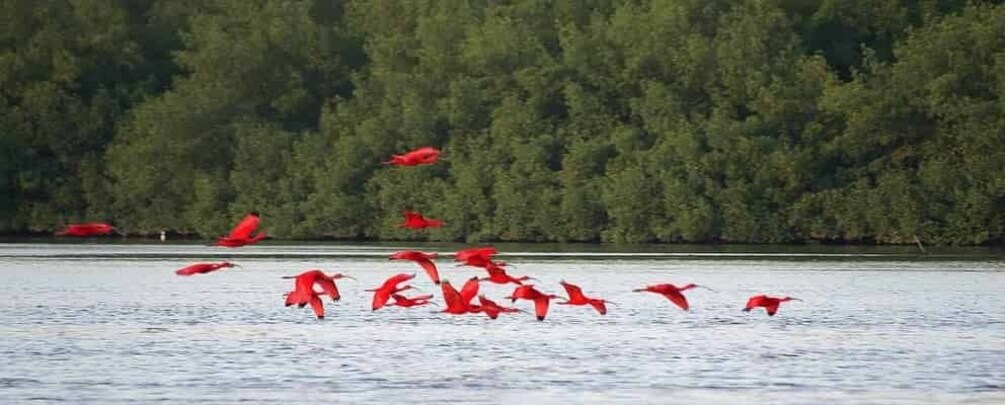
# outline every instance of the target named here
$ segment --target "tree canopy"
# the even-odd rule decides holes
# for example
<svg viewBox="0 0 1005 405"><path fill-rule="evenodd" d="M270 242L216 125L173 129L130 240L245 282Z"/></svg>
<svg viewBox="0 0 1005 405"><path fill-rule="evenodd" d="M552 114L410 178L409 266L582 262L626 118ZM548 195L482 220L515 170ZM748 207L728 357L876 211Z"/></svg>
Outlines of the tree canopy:
<svg viewBox="0 0 1005 405"><path fill-rule="evenodd" d="M1002 244L1005 229L1005 5L1000 1L924 0L879 1L863 0L459 0L455 1L189 0L0 0L0 196L0 232L48 231L68 222L106 219L128 233L176 232L206 236L220 235L247 211L259 211L268 234L283 238L510 241L798 243L808 241L871 243ZM432 166L394 168L381 165L391 154L426 145L443 148L443 160ZM408 208L446 221L442 229L415 232L395 227Z"/></svg>

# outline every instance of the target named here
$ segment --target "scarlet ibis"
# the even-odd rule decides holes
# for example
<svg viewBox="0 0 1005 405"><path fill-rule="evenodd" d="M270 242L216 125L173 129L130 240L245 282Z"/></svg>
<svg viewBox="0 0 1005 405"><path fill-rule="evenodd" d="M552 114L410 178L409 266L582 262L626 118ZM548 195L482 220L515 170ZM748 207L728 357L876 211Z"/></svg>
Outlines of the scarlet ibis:
<svg viewBox="0 0 1005 405"><path fill-rule="evenodd" d="M520 310L515 308L500 306L495 302L487 298L483 295L479 295L480 312L483 312L492 319L496 319L500 313L507 313L520 312Z"/></svg>
<svg viewBox="0 0 1005 405"><path fill-rule="evenodd" d="M764 307L769 316L773 316L778 310L781 303L791 301L802 301L801 299L790 297L779 298L775 297L770 297L766 295L758 295L750 298L747 303L743 311L748 312L757 307Z"/></svg>
<svg viewBox="0 0 1005 405"><path fill-rule="evenodd" d="M478 293L479 287L477 276L466 281L459 293L446 279L440 284L446 306L442 312L453 314L463 314L475 312L480 312L481 308L471 304L471 300Z"/></svg>
<svg viewBox="0 0 1005 405"><path fill-rule="evenodd" d="M443 225L443 221L438 219L432 219L426 218L416 211L403 211L404 221L398 226L401 227L417 230L433 227L440 227Z"/></svg>
<svg viewBox="0 0 1005 405"><path fill-rule="evenodd" d="M606 305L609 301L601 299L591 298L584 295L581 288L578 286L567 282L563 280L560 283L566 291L569 297L567 301L558 303L564 305L590 305L595 308L598 313L602 315L605 315L607 311Z"/></svg>
<svg viewBox="0 0 1005 405"><path fill-rule="evenodd" d="M295 276L284 276L283 279L295 279L294 284L294 290L290 292L287 296L285 305L288 306L296 304L302 307L310 301L315 294L313 288L315 284L321 287L323 293L327 295L334 301L340 300L340 294L334 280L344 278L355 279L353 277L339 273L329 276L319 269L311 269Z"/></svg>
<svg viewBox="0 0 1005 405"><path fill-rule="evenodd" d="M382 162L385 164L399 166L413 166L436 163L442 151L432 147L427 146L415 149L402 154L393 154L390 161Z"/></svg>
<svg viewBox="0 0 1005 405"><path fill-rule="evenodd" d="M266 238L265 232L260 232L253 236L251 235L258 228L260 220L257 212L250 212L235 226L227 236L218 238L215 244L217 246L229 247L233 248L256 243Z"/></svg>
<svg viewBox="0 0 1005 405"><path fill-rule="evenodd" d="M176 270L176 274L182 276L186 276L209 273L224 268L239 267L241 266L228 262L222 262L218 263L195 263L180 269Z"/></svg>
<svg viewBox="0 0 1005 405"><path fill-rule="evenodd" d="M497 249L493 247L481 247L479 248L472 248L461 250L455 253L455 261L459 262L463 265L467 265L477 267L486 267L493 263L490 257L498 253ZM505 266L505 263L494 263L498 266Z"/></svg>
<svg viewBox="0 0 1005 405"><path fill-rule="evenodd" d="M385 305L392 295L409 289L413 289L414 287L407 285L399 287L398 284L405 282L414 278L416 274L400 273L389 278L380 286L376 288L365 290L367 291L374 292L372 303L372 310L375 311L381 308Z"/></svg>
<svg viewBox="0 0 1005 405"><path fill-rule="evenodd" d="M522 285L524 281L534 279L528 276L516 277L510 275L501 267L494 263L490 263L485 268L488 273L489 277L479 279L482 281L489 281L498 284L514 283L518 285Z"/></svg>
<svg viewBox="0 0 1005 405"><path fill-rule="evenodd" d="M440 284L440 279L436 265L432 260L437 257L437 253L426 253L418 251L408 250L394 253L389 258L389 260L408 260L413 261L419 264L430 278L436 285Z"/></svg>
<svg viewBox="0 0 1005 405"><path fill-rule="evenodd" d="M533 301L535 304L535 315L539 321L543 321L546 317L551 299L560 298L553 294L545 294L535 289L533 285L523 285L515 289L511 295L504 298L509 298L514 302L518 299L525 299Z"/></svg>
<svg viewBox="0 0 1005 405"><path fill-rule="evenodd" d="M422 295L409 298L399 294L392 294L391 296L395 302L389 305L405 307L409 307L425 305L430 303L430 299L434 296L430 294L426 295Z"/></svg>
<svg viewBox="0 0 1005 405"><path fill-rule="evenodd" d="M117 232L113 226L105 223L76 223L66 225L64 229L54 234L57 236L61 236L84 237L109 234L113 232Z"/></svg>
<svg viewBox="0 0 1005 405"><path fill-rule="evenodd" d="M323 303L320 297L321 293L311 290L304 294L302 294L306 297L306 301L297 305L302 308L304 306L309 303L313 311L318 319L324 319L325 316ZM286 294L287 300L287 306L293 305L289 301L289 296L294 294L294 292L290 292Z"/></svg>
<svg viewBox="0 0 1005 405"><path fill-rule="evenodd" d="M632 290L635 292L650 292L662 295L685 311L689 309L689 304L686 298L682 293L683 291L697 287L711 290L710 288L698 285L692 283L679 287L672 284L659 284L646 286L645 288Z"/></svg>

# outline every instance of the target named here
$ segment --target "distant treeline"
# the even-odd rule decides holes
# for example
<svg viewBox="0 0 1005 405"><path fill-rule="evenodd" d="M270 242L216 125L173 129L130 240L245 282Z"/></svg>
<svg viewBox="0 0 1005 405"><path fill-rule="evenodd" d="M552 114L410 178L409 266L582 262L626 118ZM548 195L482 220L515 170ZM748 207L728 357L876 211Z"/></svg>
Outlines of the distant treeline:
<svg viewBox="0 0 1005 405"><path fill-rule="evenodd" d="M110 221L128 233L170 231L207 236L223 234L247 211L260 211L264 229L274 237L478 241L732 242L772 243L812 241L877 243L1002 244L1005 227L1005 8L1000 1L914 0L302 0L0 0L0 201L2 233L49 231L71 221ZM444 149L441 163L403 169L381 165L391 154L427 144ZM447 221L442 229L416 233L396 227L405 208Z"/></svg>

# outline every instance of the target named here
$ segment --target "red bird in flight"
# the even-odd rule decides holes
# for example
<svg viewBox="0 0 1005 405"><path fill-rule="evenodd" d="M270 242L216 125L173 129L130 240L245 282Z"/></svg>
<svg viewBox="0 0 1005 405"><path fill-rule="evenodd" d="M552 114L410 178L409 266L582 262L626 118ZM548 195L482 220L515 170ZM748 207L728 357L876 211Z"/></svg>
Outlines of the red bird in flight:
<svg viewBox="0 0 1005 405"><path fill-rule="evenodd" d="M109 234L118 231L112 226L105 223L78 223L76 224L69 224L62 230L54 234L57 236L87 237L92 236Z"/></svg>
<svg viewBox="0 0 1005 405"><path fill-rule="evenodd" d="M426 253L418 251L408 250L394 253L389 258L389 260L408 260L413 261L419 264L434 283L438 285L440 284L440 279L436 265L432 260L437 257L437 253Z"/></svg>
<svg viewBox="0 0 1005 405"><path fill-rule="evenodd" d="M461 250L455 253L455 261L463 265L486 268L494 263L496 266L506 266L503 262L495 263L491 259L492 256L498 253L497 249L493 247L480 247L478 248L472 248Z"/></svg>
<svg viewBox="0 0 1005 405"><path fill-rule="evenodd" d="M498 264L490 262L485 269L488 273L489 277L479 279L482 281L489 281L498 284L514 283L518 285L523 285L523 281L529 280L533 280L531 276L514 277L506 273L506 272L503 268L498 266Z"/></svg>
<svg viewBox="0 0 1005 405"><path fill-rule="evenodd" d="M562 305L590 305L595 308L599 314L604 315L607 313L606 303L611 302L603 299L590 298L584 295L580 287L576 285L568 283L563 280L560 283L566 291L569 297L567 301L558 303Z"/></svg>
<svg viewBox="0 0 1005 405"><path fill-rule="evenodd" d="M681 308L686 311L689 309L689 304L686 298L682 293L683 291L698 287L711 290L710 288L698 285L692 283L679 287L672 284L664 284L650 285L644 288L632 290L635 292L650 292L662 295Z"/></svg>
<svg viewBox="0 0 1005 405"><path fill-rule="evenodd" d="M224 268L239 267L241 266L228 262L221 262L219 263L198 263L190 265L180 269L176 270L176 274L182 276L189 276L197 274L203 274L212 272Z"/></svg>
<svg viewBox="0 0 1005 405"><path fill-rule="evenodd" d="M435 163L438 161L441 151L435 148L426 146L401 154L394 154L389 161L383 162L384 164L398 166L415 166Z"/></svg>
<svg viewBox="0 0 1005 405"><path fill-rule="evenodd" d="M367 291L374 292L372 303L372 310L375 311L383 307L388 301L393 294L396 294L409 289L414 289L414 287L407 285L399 287L398 284L405 282L414 278L416 274L400 273L389 278L379 287L366 290Z"/></svg>
<svg viewBox="0 0 1005 405"><path fill-rule="evenodd" d="M413 211L403 211L404 221L398 226L415 230L419 230L432 227L440 227L443 225L443 221L438 219L430 219L423 217L420 213Z"/></svg>
<svg viewBox="0 0 1005 405"><path fill-rule="evenodd" d="M535 289L533 285L522 285L524 286L517 287L510 296L506 297L510 299L514 302L518 299L526 299L535 302L535 315L539 321L543 321L547 314L549 307L550 299L560 298L553 294L545 294Z"/></svg>
<svg viewBox="0 0 1005 405"><path fill-rule="evenodd" d="M446 306L442 312L453 314L459 314L476 313L481 311L481 307L471 304L471 300L477 295L479 288L477 276L467 280L459 293L446 279L440 284Z"/></svg>
<svg viewBox="0 0 1005 405"><path fill-rule="evenodd" d="M404 307L422 306L430 303L429 299L432 299L433 295L429 294L409 298L399 294L392 294L391 296L395 302L389 305Z"/></svg>
<svg viewBox="0 0 1005 405"><path fill-rule="evenodd" d="M479 295L480 311L484 313L492 319L496 319L500 313L511 313L520 312L520 310L515 308L500 306L495 302L487 298L483 295Z"/></svg>
<svg viewBox="0 0 1005 405"><path fill-rule="evenodd" d="M259 227L259 216L257 212L251 212L244 217L232 230L227 236L218 239L214 245L233 248L256 243L266 238L265 232L260 232L252 236L252 233Z"/></svg>
<svg viewBox="0 0 1005 405"><path fill-rule="evenodd" d="M295 279L294 284L294 290L286 295L286 299L285 306L297 305L301 307L310 304L318 319L324 319L324 309L318 293L313 288L315 284L319 285L322 289L322 293L328 296L334 301L340 300L340 295L334 280L345 278L355 279L353 277L338 273L328 276L322 270L316 269L312 269L295 276L284 276L283 279Z"/></svg>
<svg viewBox="0 0 1005 405"><path fill-rule="evenodd" d="M801 299L789 297L780 298L774 297L770 297L766 295L758 295L750 298L747 303L743 311L748 312L757 307L764 307L769 316L774 316L782 302L795 301L802 301Z"/></svg>

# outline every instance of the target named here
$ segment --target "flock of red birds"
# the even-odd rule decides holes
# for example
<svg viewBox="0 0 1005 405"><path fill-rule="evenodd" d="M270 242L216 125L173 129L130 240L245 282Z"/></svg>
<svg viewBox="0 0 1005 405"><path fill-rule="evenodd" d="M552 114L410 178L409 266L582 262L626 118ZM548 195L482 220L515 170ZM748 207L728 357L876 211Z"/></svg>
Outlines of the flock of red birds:
<svg viewBox="0 0 1005 405"><path fill-rule="evenodd" d="M586 296L579 286L563 281L559 282L566 292L567 298L545 293L524 281L535 280L528 276L514 277L506 272L507 263L492 259L498 252L494 247L479 247L457 251L454 258L458 265L482 268L487 272L487 277L470 277L458 290L447 280L441 280L435 261L437 254L411 250L397 252L389 256L389 260L402 260L415 262L423 269L433 283L440 286L445 307L441 312L458 315L483 313L494 320L501 314L523 312L517 308L504 306L478 293L481 282L517 285L512 293L504 298L514 303L518 300L533 301L536 319L544 321L552 299L561 298L565 300L556 304L577 306L590 305L601 315L607 314L607 304L615 304L608 300ZM318 269L312 269L297 275L282 277L294 280L293 290L285 295L285 306L310 306L317 317L323 320L325 313L322 297L327 297L337 303L341 298L336 280L353 277L338 273L329 275ZM376 288L365 290L373 293L371 309L375 311L389 305L407 308L432 304L433 295L429 294L407 297L403 292L416 288L406 283L415 278L415 273L399 273L389 278ZM218 238L213 245L234 248L256 243L268 237L264 232L256 232L261 221L257 212L251 212L236 225L228 235ZM686 312L690 304L682 292L695 288L708 288L694 284L679 286L672 284L656 284L633 290L635 292L649 292L661 295ZM432 164L438 162L440 151L431 147L424 147L399 155L394 155L385 164L399 166L412 166ZM117 231L112 225L101 223L70 224L55 235L82 237L109 234ZM781 303L798 299L790 297L773 297L758 294L748 299L743 312L762 306L770 317L776 314ZM425 218L418 212L404 211L404 221L399 226L415 230L443 226L443 220ZM185 276L210 273L221 269L241 266L228 262L214 263L196 263L177 270L176 275Z"/></svg>

